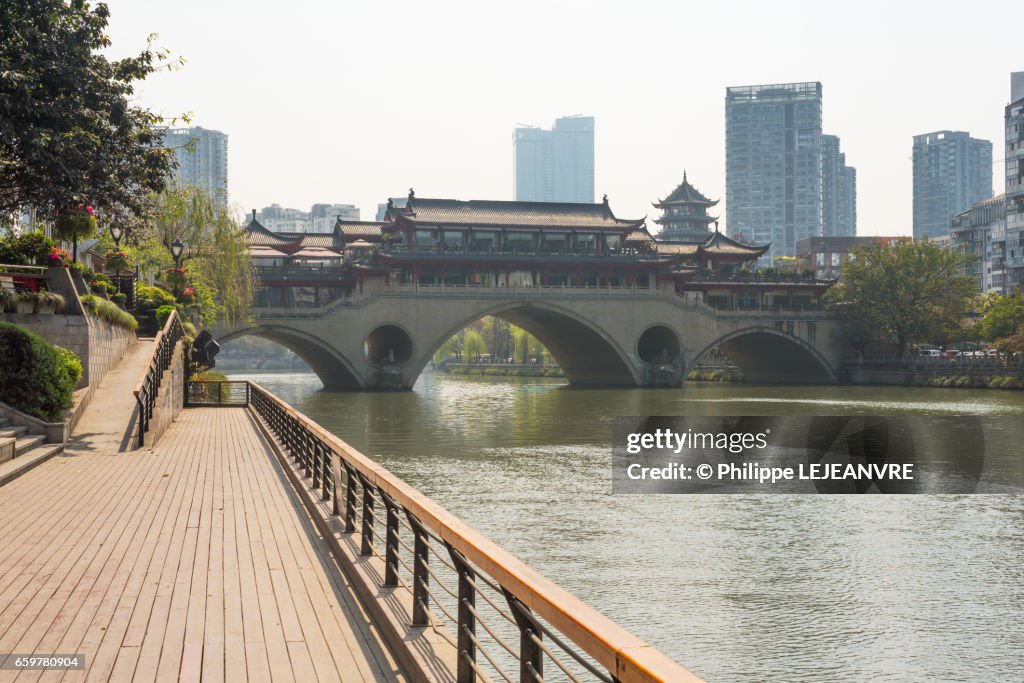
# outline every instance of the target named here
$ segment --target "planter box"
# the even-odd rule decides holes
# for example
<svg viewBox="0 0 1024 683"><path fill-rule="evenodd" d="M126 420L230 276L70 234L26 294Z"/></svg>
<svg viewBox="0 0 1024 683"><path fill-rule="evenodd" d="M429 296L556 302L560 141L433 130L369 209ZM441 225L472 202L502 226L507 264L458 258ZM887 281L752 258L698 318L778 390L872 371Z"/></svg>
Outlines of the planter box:
<svg viewBox="0 0 1024 683"><path fill-rule="evenodd" d="M16 312L20 314L33 314L35 310L35 305L33 302L29 302L18 301L16 304Z"/></svg>

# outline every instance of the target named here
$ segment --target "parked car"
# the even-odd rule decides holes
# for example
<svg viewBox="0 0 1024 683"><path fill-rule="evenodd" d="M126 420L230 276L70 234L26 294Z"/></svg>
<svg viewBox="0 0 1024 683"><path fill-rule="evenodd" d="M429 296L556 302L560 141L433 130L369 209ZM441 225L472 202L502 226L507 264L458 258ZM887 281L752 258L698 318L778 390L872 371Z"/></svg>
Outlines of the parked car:
<svg viewBox="0 0 1024 683"><path fill-rule="evenodd" d="M953 349L949 349L943 352L943 357L951 360L959 358L962 356L962 352L958 350Z"/></svg>
<svg viewBox="0 0 1024 683"><path fill-rule="evenodd" d="M919 353L921 357L938 358L942 356L942 352L938 349L922 349Z"/></svg>

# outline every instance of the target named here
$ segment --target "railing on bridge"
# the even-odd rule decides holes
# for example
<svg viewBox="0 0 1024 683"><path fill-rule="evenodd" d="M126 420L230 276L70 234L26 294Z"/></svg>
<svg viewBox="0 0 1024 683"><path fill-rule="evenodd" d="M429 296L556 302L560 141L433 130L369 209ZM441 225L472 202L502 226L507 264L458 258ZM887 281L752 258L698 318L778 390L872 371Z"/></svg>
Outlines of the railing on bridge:
<svg viewBox="0 0 1024 683"><path fill-rule="evenodd" d="M145 440L145 434L148 430L162 379L165 372L171 365L175 346L185 333L176 311L172 310L163 327L157 334L154 340L154 347L143 375L133 392L138 404L139 414L135 448L143 448Z"/></svg>
<svg viewBox="0 0 1024 683"><path fill-rule="evenodd" d="M222 406L229 407L248 406L250 402L250 384L246 381L226 381L191 381L187 383L185 395L185 407L199 407Z"/></svg>
<svg viewBox="0 0 1024 683"><path fill-rule="evenodd" d="M407 617L400 625L405 646L419 634L432 633L433 641L455 656L431 662L447 661L453 669L445 674L460 683L497 680L526 683L549 680L600 681L605 683L694 682L701 679L545 578L431 500L258 385L250 384L247 394L251 408L306 477L313 493L353 541L358 540L360 556L384 561L373 592L384 593L384 602L394 603L399 594L387 590L402 591ZM203 394L221 391L219 384L196 391Z"/></svg>

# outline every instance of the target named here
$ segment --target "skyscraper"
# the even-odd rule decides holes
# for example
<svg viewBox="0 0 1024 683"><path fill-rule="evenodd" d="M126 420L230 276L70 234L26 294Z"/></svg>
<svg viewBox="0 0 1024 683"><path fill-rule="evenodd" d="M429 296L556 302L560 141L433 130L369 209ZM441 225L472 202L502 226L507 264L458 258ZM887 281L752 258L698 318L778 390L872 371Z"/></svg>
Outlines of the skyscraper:
<svg viewBox="0 0 1024 683"><path fill-rule="evenodd" d="M1005 108L1005 241L1006 291L1024 290L1024 72L1017 72L1013 74L1015 86L1019 81L1020 87L1011 89L1011 96L1015 98Z"/></svg>
<svg viewBox="0 0 1024 683"><path fill-rule="evenodd" d="M551 130L528 127L517 128L515 132L514 150L514 193L516 201L547 201L592 203L594 199L594 117L572 116L557 119Z"/></svg>
<svg viewBox="0 0 1024 683"><path fill-rule="evenodd" d="M840 140L838 136L830 135L822 135L822 235L827 236L854 236L856 232L856 170L845 163L845 154L840 151Z"/></svg>
<svg viewBox="0 0 1024 683"><path fill-rule="evenodd" d="M913 231L915 240L926 236L933 238L949 235L951 217L976 203L992 196L992 142L971 138L969 133L960 131L938 131L913 137Z"/></svg>
<svg viewBox="0 0 1024 683"><path fill-rule="evenodd" d="M163 136L163 147L175 150L178 166L175 176L179 183L204 189L208 192L222 205L226 206L228 199L228 136L222 132L198 127L191 128L165 129Z"/></svg>
<svg viewBox="0 0 1024 683"><path fill-rule="evenodd" d="M726 202L727 226L730 236L756 244L772 243L768 258L794 255L796 242L801 239L822 234L822 85L818 82L732 87L726 90Z"/></svg>

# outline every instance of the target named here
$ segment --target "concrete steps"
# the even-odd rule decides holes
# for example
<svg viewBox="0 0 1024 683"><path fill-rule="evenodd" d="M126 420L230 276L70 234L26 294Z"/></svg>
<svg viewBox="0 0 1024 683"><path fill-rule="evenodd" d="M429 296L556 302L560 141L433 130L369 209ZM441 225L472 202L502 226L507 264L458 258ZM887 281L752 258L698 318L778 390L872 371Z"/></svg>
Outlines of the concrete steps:
<svg viewBox="0 0 1024 683"><path fill-rule="evenodd" d="M63 444L46 444L44 436L40 435L29 434L25 426L11 426L9 418L0 418L0 486L19 476L63 450Z"/></svg>

